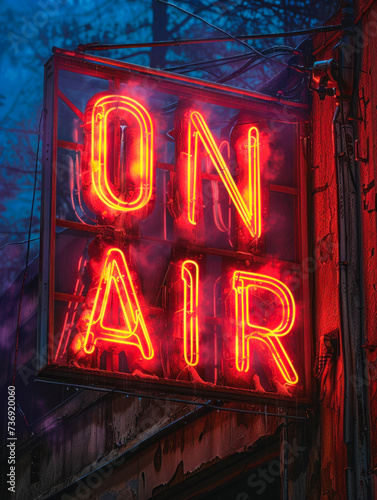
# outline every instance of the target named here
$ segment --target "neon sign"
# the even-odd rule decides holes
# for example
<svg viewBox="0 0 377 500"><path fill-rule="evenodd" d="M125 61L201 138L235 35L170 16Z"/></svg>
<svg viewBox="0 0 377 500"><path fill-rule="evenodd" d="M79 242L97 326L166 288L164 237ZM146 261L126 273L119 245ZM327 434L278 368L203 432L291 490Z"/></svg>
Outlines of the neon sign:
<svg viewBox="0 0 377 500"><path fill-rule="evenodd" d="M221 86L210 90L188 79L177 84L173 76L157 71L157 84L149 85L148 71L112 67L99 60L82 62L56 52L59 90L53 103L56 121L51 123L51 140L45 144L44 174L53 173L45 185L44 259L49 262L41 282L48 284L41 316L49 311L44 329L48 330L49 366L75 368L78 373L112 373L133 380L157 380L189 387L192 382L206 388L275 393L284 385L289 394L302 394L308 379L300 360L308 354L308 342L304 330L307 312L307 290L300 273L305 234L300 223L300 208L305 205L298 166L297 145L300 116L291 110L280 118L281 106ZM84 88L75 102L71 88L79 89ZM49 143L57 146L50 155ZM92 80L80 79L87 73Z"/></svg>
<svg viewBox="0 0 377 500"><path fill-rule="evenodd" d="M191 224L196 225L196 215L195 210L197 195L197 171L199 139L205 147L208 154L231 198L241 218L250 234L253 238L259 238L261 234L261 201L260 186L259 133L257 127L251 127L248 131L246 148L248 152L248 183L246 191L246 202L236 185L231 175L224 159L214 139L202 114L197 111L193 111L189 113L188 135L188 162L187 167L188 189L188 219Z"/></svg>
<svg viewBox="0 0 377 500"><path fill-rule="evenodd" d="M250 366L250 346L252 342L263 342L268 348L284 380L289 384L297 384L298 376L294 367L279 338L286 335L291 331L295 321L296 307L292 294L286 285L280 281L271 277L249 272L235 271L233 276L232 285L235 295L236 351L236 367L239 372L248 371ZM281 311L281 322L271 327L255 324L250 321L250 311L252 307L252 294L259 289L266 290L277 297Z"/></svg>
<svg viewBox="0 0 377 500"><path fill-rule="evenodd" d="M87 354L92 354L98 341L112 342L117 344L137 346L145 360L153 358L154 351L135 289L124 255L120 249L112 248L107 252L91 313L84 343L84 349Z"/></svg>
<svg viewBox="0 0 377 500"><path fill-rule="evenodd" d="M136 100L126 96L106 94L94 97L94 104L90 103L87 107L86 120L90 128L88 145L83 164L83 176L89 170L91 190L89 204L93 204L98 207L99 201L105 207L115 211L128 212L135 212L147 205L151 198L152 193L154 169L153 164L153 126L151 118L146 109ZM123 123L131 131L130 149L127 153L128 163L126 172L127 176L122 186L118 183L110 181L110 171L114 173L119 170L119 165L109 165L108 158L111 147L108 136L110 126L117 122L119 128ZM120 157L113 162L119 163Z"/></svg>
<svg viewBox="0 0 377 500"><path fill-rule="evenodd" d="M151 196L153 177L153 125L149 114L143 106L135 100L124 96L104 95L92 99L96 104L89 103L86 113L91 115L91 135L86 158L91 167L91 178L93 189L89 202L98 210L93 200L93 194L108 207L118 211L137 211L147 204ZM293 297L287 286L271 277L237 271L233 275L233 288L236 294L235 308L236 326L235 345L237 370L247 372L250 364L250 340L257 340L267 345L283 379L289 384L297 384L298 376L279 338L290 333L295 319L295 305ZM98 340L120 344L137 345L145 359L153 358L153 349L127 266L124 254L118 249L111 249L108 253L103 268L84 343L85 353L92 354ZM253 238L258 238L261 234L260 158L259 130L253 126L248 129L245 143L249 163L243 167L248 169L247 204L235 183L202 114L196 111L189 112L188 128L187 176L188 182L187 210L189 223L196 226L196 199L199 139L203 144L242 220ZM108 138L106 133L110 121L129 114L138 120L133 126L138 130L136 155L134 146L130 153L134 157L131 166L133 183L139 186L139 194L136 200L123 201L114 195L109 183L109 167L107 163ZM200 348L198 303L199 297L199 266L193 259L182 263L181 278L184 284L183 311L183 357L188 366L198 365ZM282 305L282 318L279 325L272 328L251 324L249 320L250 294L249 289L257 287L267 289L278 297ZM105 326L105 319L111 287L119 304L123 326ZM135 334L140 329L141 335Z"/></svg>
<svg viewBox="0 0 377 500"><path fill-rule="evenodd" d="M181 277L184 283L183 314L183 332L184 330L183 345L184 358L188 366L193 366L197 365L199 361L199 348L200 350L199 333L198 306L199 298L199 268L197 263L191 260L187 260L182 264L181 273Z"/></svg>

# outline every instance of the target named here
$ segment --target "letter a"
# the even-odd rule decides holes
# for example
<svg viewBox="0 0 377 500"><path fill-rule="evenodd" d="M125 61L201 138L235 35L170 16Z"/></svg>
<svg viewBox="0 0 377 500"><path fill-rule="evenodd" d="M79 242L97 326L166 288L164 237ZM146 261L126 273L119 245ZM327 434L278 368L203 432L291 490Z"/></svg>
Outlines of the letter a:
<svg viewBox="0 0 377 500"><path fill-rule="evenodd" d="M154 355L153 347L147 329L136 293L123 252L116 248L111 248L107 253L105 262L102 272L88 326L84 346L85 353L93 353L97 341L110 342L138 347L144 359L151 359Z"/></svg>

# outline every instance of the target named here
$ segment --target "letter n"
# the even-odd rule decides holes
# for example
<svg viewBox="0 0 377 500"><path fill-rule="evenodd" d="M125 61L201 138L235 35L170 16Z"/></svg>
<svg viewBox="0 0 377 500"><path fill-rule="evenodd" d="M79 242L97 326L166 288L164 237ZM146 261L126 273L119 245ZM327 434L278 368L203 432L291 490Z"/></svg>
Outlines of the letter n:
<svg viewBox="0 0 377 500"><path fill-rule="evenodd" d="M202 114L197 111L192 111L186 114L188 122L187 127L188 138L187 143L187 216L190 224L196 225L198 208L197 204L200 199L198 192L199 185L198 180L198 173L200 169L198 165L198 152L199 144L202 143L230 197L244 225L252 238L259 238L261 234L261 198L259 144L259 130L254 126L249 128L245 145L247 149L247 164L239 166L247 171L247 175L242 175L246 180L245 185L237 186L209 128Z"/></svg>

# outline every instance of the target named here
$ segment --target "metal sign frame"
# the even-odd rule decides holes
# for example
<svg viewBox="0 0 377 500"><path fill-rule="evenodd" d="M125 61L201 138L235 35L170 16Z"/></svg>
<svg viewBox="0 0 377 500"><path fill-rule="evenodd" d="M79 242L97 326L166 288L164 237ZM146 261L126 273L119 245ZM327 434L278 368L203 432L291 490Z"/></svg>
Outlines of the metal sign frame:
<svg viewBox="0 0 377 500"><path fill-rule="evenodd" d="M262 404L270 404L298 408L298 403L304 405L311 401L313 380L312 369L312 336L309 303L310 274L304 268L308 255L307 173L308 127L308 105L283 101L276 98L241 89L100 57L54 48L54 54L45 65L44 100L45 115L43 135L43 160L42 199L38 345L39 359L46 361L40 365L40 377L67 383L148 394L177 395ZM273 186L272 190L292 194L297 198L298 240L298 262L289 264L301 275L303 299L303 336L305 364L304 370L305 392L294 399L273 393L261 394L249 390L194 384L188 382L160 379L138 379L128 374L112 373L105 370L92 370L54 364L51 350L54 332L54 301L82 301L82 299L55 292L55 231L58 226L85 233L94 235L105 231L103 227L87 225L71 221L58 220L56 216L57 152L59 146L82 152L83 144L58 140L57 134L58 120L58 104L61 99L82 122L83 114L59 88L59 70L104 78L108 80L109 90L114 89L134 75L141 77L146 85L174 95L182 99L192 99L251 112L263 118L276 116L277 121L284 121L295 124L297 143L295 158L298 183L297 188ZM231 258L245 260L251 256L244 253L225 250L216 250L216 254ZM258 256L252 256L258 261Z"/></svg>

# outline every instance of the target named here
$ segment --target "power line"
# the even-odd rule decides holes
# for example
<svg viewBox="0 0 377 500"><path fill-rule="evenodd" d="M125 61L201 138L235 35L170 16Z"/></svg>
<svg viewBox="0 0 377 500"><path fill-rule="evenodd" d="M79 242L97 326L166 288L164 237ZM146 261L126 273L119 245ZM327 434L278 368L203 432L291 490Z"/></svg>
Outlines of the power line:
<svg viewBox="0 0 377 500"><path fill-rule="evenodd" d="M27 243L27 247L25 267L21 288L18 310L17 324L15 344L14 364L13 369L13 380L12 384L15 385L16 370L17 364L18 347L19 341L19 335L21 316L22 303L24 292L29 260L30 248L32 225L33 214L36 192L37 178L38 164L40 141L42 120L44 115L44 109L42 109L39 122L37 147L36 156L34 175L34 183L31 210L29 221L29 226Z"/></svg>
<svg viewBox="0 0 377 500"><path fill-rule="evenodd" d="M201 68L201 66L208 68L219 66L227 63L231 63L246 60L250 60L251 57L250 54L239 54L237 55L229 56L221 58L189 63L181 65L168 68L163 68L164 71L177 71L186 70L181 72L183 73L190 72ZM294 54L299 52L291 47L287 46L275 46L262 51L263 53L271 51L279 50L283 53L290 54Z"/></svg>
<svg viewBox="0 0 377 500"><path fill-rule="evenodd" d="M193 67L192 71L196 69L200 69L201 64L206 67L214 67L219 65L223 65L224 63L228 63L241 61L250 58L250 54L238 54L240 55L229 56L221 58L189 63L177 66L167 68L167 67L163 68L164 71L180 71L180 70Z"/></svg>
<svg viewBox="0 0 377 500"><path fill-rule="evenodd" d="M241 75L250 69L262 63L264 59L252 57L238 69L223 77L218 80L219 83L225 83ZM287 53L287 49L283 51L279 46L275 47L272 47L263 51L262 50L263 54L271 53L275 53L276 56L290 54L298 52L291 48Z"/></svg>
<svg viewBox="0 0 377 500"><path fill-rule="evenodd" d="M0 251L8 246L15 245L17 245L26 243L34 241L40 239L40 236L36 236L38 237L31 238L26 240L13 242L9 242L0 247Z"/></svg>
<svg viewBox="0 0 377 500"><path fill-rule="evenodd" d="M236 70L222 77L217 77L217 82L224 83L229 81L241 75L250 69L264 62L264 58L259 58L255 55L246 54L241 56L231 56L226 58L216 59L205 61L201 61L197 63L191 63L171 68L165 68L165 71L180 71L180 74L186 74L191 72L200 70L209 72L208 69L214 67L220 66L229 63L247 60L243 65ZM291 47L279 46L275 46L262 51L263 54L274 53L276 56L298 54L299 52ZM277 62L274 58L274 62Z"/></svg>
<svg viewBox="0 0 377 500"><path fill-rule="evenodd" d="M212 28L224 34L235 41L246 47L254 53L265 59L270 60L285 67L289 67L299 72L305 71L305 68L300 68L296 66L290 66L280 61L274 59L268 56L263 54L253 47L246 42L236 37L230 33L223 29L217 26L210 23L200 16L196 14L190 12L170 2L163 0L153 0L155 1L172 7L178 10L199 20L207 25Z"/></svg>
<svg viewBox="0 0 377 500"><path fill-rule="evenodd" d="M174 46L178 47L184 45L212 43L225 42L233 42L239 40L251 40L277 38L300 36L311 34L329 32L340 31L342 27L341 25L331 25L325 26L287 32L268 33L248 34L250 35L240 34L235 36L234 39L223 37L187 39L177 39L165 41L161 41L137 43L115 44L101 44L97 42L93 43L78 45L77 50L82 51L90 50L95 51L103 51L117 49L151 48L156 47L161 47L165 46L170 47Z"/></svg>

